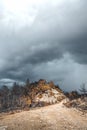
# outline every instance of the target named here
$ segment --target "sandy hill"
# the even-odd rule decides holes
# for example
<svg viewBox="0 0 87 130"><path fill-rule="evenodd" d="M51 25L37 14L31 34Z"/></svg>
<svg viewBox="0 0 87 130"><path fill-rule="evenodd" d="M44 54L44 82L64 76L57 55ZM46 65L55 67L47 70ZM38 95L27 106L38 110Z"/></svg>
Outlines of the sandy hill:
<svg viewBox="0 0 87 130"><path fill-rule="evenodd" d="M23 111L19 113L11 114L4 114L0 115L0 124L1 128L4 127L8 129L6 130L87 130L87 114L83 115L83 113L74 108L68 108L63 105L64 99L62 102L54 105L43 107L28 111Z"/></svg>
<svg viewBox="0 0 87 130"><path fill-rule="evenodd" d="M11 90L10 88L9 90L5 85L0 91L0 109L1 113L3 111L7 111L20 109L24 110L22 109L28 109L36 107L40 107L49 105L60 102L61 101L65 98L66 98L66 97L62 91L58 86L54 85L54 83L52 82L47 82L46 80L42 79L41 79L38 81L33 83L29 83L29 81L23 86L19 86L16 84L15 83Z"/></svg>
<svg viewBox="0 0 87 130"><path fill-rule="evenodd" d="M44 106L57 103L60 102L65 98L66 98L66 97L62 91L58 86L55 86L53 82L51 82L47 83L46 81L42 79L43 80L39 80L36 84L34 82L33 86L32 84L30 90L29 91L29 95L31 99L31 107L38 106Z"/></svg>
<svg viewBox="0 0 87 130"><path fill-rule="evenodd" d="M0 115L0 130L87 130L87 97L85 96L81 97L78 93L74 91L70 93L66 94L64 94L62 90L57 86L55 86L53 82L46 82L46 81L42 79L37 82L31 83L28 82L23 88L14 87L13 91L9 91L13 94L8 96L9 93L6 94L7 98L5 97L6 100L3 101L1 105L1 110L6 107L7 103L8 105L8 107L5 112L1 112ZM3 96L0 98L4 99L4 96ZM8 97L10 96L11 98ZM9 109L10 111L7 110Z"/></svg>

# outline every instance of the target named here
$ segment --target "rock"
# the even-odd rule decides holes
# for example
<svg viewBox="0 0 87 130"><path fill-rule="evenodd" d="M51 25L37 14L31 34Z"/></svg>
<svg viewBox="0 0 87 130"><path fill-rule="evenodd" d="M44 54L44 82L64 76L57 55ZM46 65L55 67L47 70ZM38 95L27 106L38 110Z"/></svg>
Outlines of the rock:
<svg viewBox="0 0 87 130"><path fill-rule="evenodd" d="M0 126L0 130L7 130L7 126Z"/></svg>

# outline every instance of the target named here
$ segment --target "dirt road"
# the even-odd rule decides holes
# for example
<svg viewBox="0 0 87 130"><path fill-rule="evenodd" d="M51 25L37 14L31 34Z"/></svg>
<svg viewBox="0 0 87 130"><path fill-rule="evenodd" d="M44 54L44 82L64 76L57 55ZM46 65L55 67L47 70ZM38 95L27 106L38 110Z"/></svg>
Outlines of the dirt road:
<svg viewBox="0 0 87 130"><path fill-rule="evenodd" d="M10 115L2 115L1 113L0 118L0 126L6 126L8 127L7 130L87 130L87 115L84 115L80 112L73 108L67 108L60 103L61 104L59 104L48 106L41 108L36 109L28 111L25 111L18 113Z"/></svg>

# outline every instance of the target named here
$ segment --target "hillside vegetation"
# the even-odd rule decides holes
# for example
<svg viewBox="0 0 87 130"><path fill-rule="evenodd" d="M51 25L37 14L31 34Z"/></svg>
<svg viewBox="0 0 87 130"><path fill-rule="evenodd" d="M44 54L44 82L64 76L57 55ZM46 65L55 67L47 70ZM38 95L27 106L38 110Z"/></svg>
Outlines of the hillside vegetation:
<svg viewBox="0 0 87 130"><path fill-rule="evenodd" d="M7 86L3 86L0 90L0 112L6 112L20 110L29 110L33 108L46 106L49 105L57 103L59 103L63 100L65 99L65 102L63 104L67 107L72 107L76 108L85 112L87 112L87 94L85 89L81 89L84 90L84 93L80 94L76 91L73 91L69 93L66 93L61 90L59 86L56 86L52 81L50 82L45 81L47 80L40 79L39 81L32 83L29 82L29 80L28 78L25 85L19 85L16 83L14 83L13 87L9 88Z"/></svg>
<svg viewBox="0 0 87 130"><path fill-rule="evenodd" d="M52 82L46 82L48 81L42 79L37 82L31 83L27 80L25 85L22 85L22 86L15 83L14 84L12 88L8 88L7 86L3 86L0 90L0 130L87 130L87 96L86 91L85 89L81 89L84 90L82 94L80 94L76 91L69 92L64 92L57 86L51 81ZM52 106L47 106L50 105Z"/></svg>
<svg viewBox="0 0 87 130"><path fill-rule="evenodd" d="M27 109L27 110L31 108L44 106L60 102L62 100L66 97L62 91L58 86L55 86L53 82L46 82L46 81L42 79L37 82L31 83L30 84L29 80L27 80L25 85L22 86L15 83L14 83L13 87L9 89L7 86L3 86L0 90L0 111L2 112L13 110L23 109Z"/></svg>

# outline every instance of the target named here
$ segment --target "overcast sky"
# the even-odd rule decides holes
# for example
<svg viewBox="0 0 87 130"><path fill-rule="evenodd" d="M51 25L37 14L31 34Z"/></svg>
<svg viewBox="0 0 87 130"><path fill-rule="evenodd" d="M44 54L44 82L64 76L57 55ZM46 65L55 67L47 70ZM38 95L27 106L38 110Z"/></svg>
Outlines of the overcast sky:
<svg viewBox="0 0 87 130"><path fill-rule="evenodd" d="M14 82L15 80L21 82L25 81L28 76L30 80L33 81L43 78L49 81L52 80L61 87L65 90L75 90L79 88L83 83L87 83L87 0L0 0L0 85Z"/></svg>

